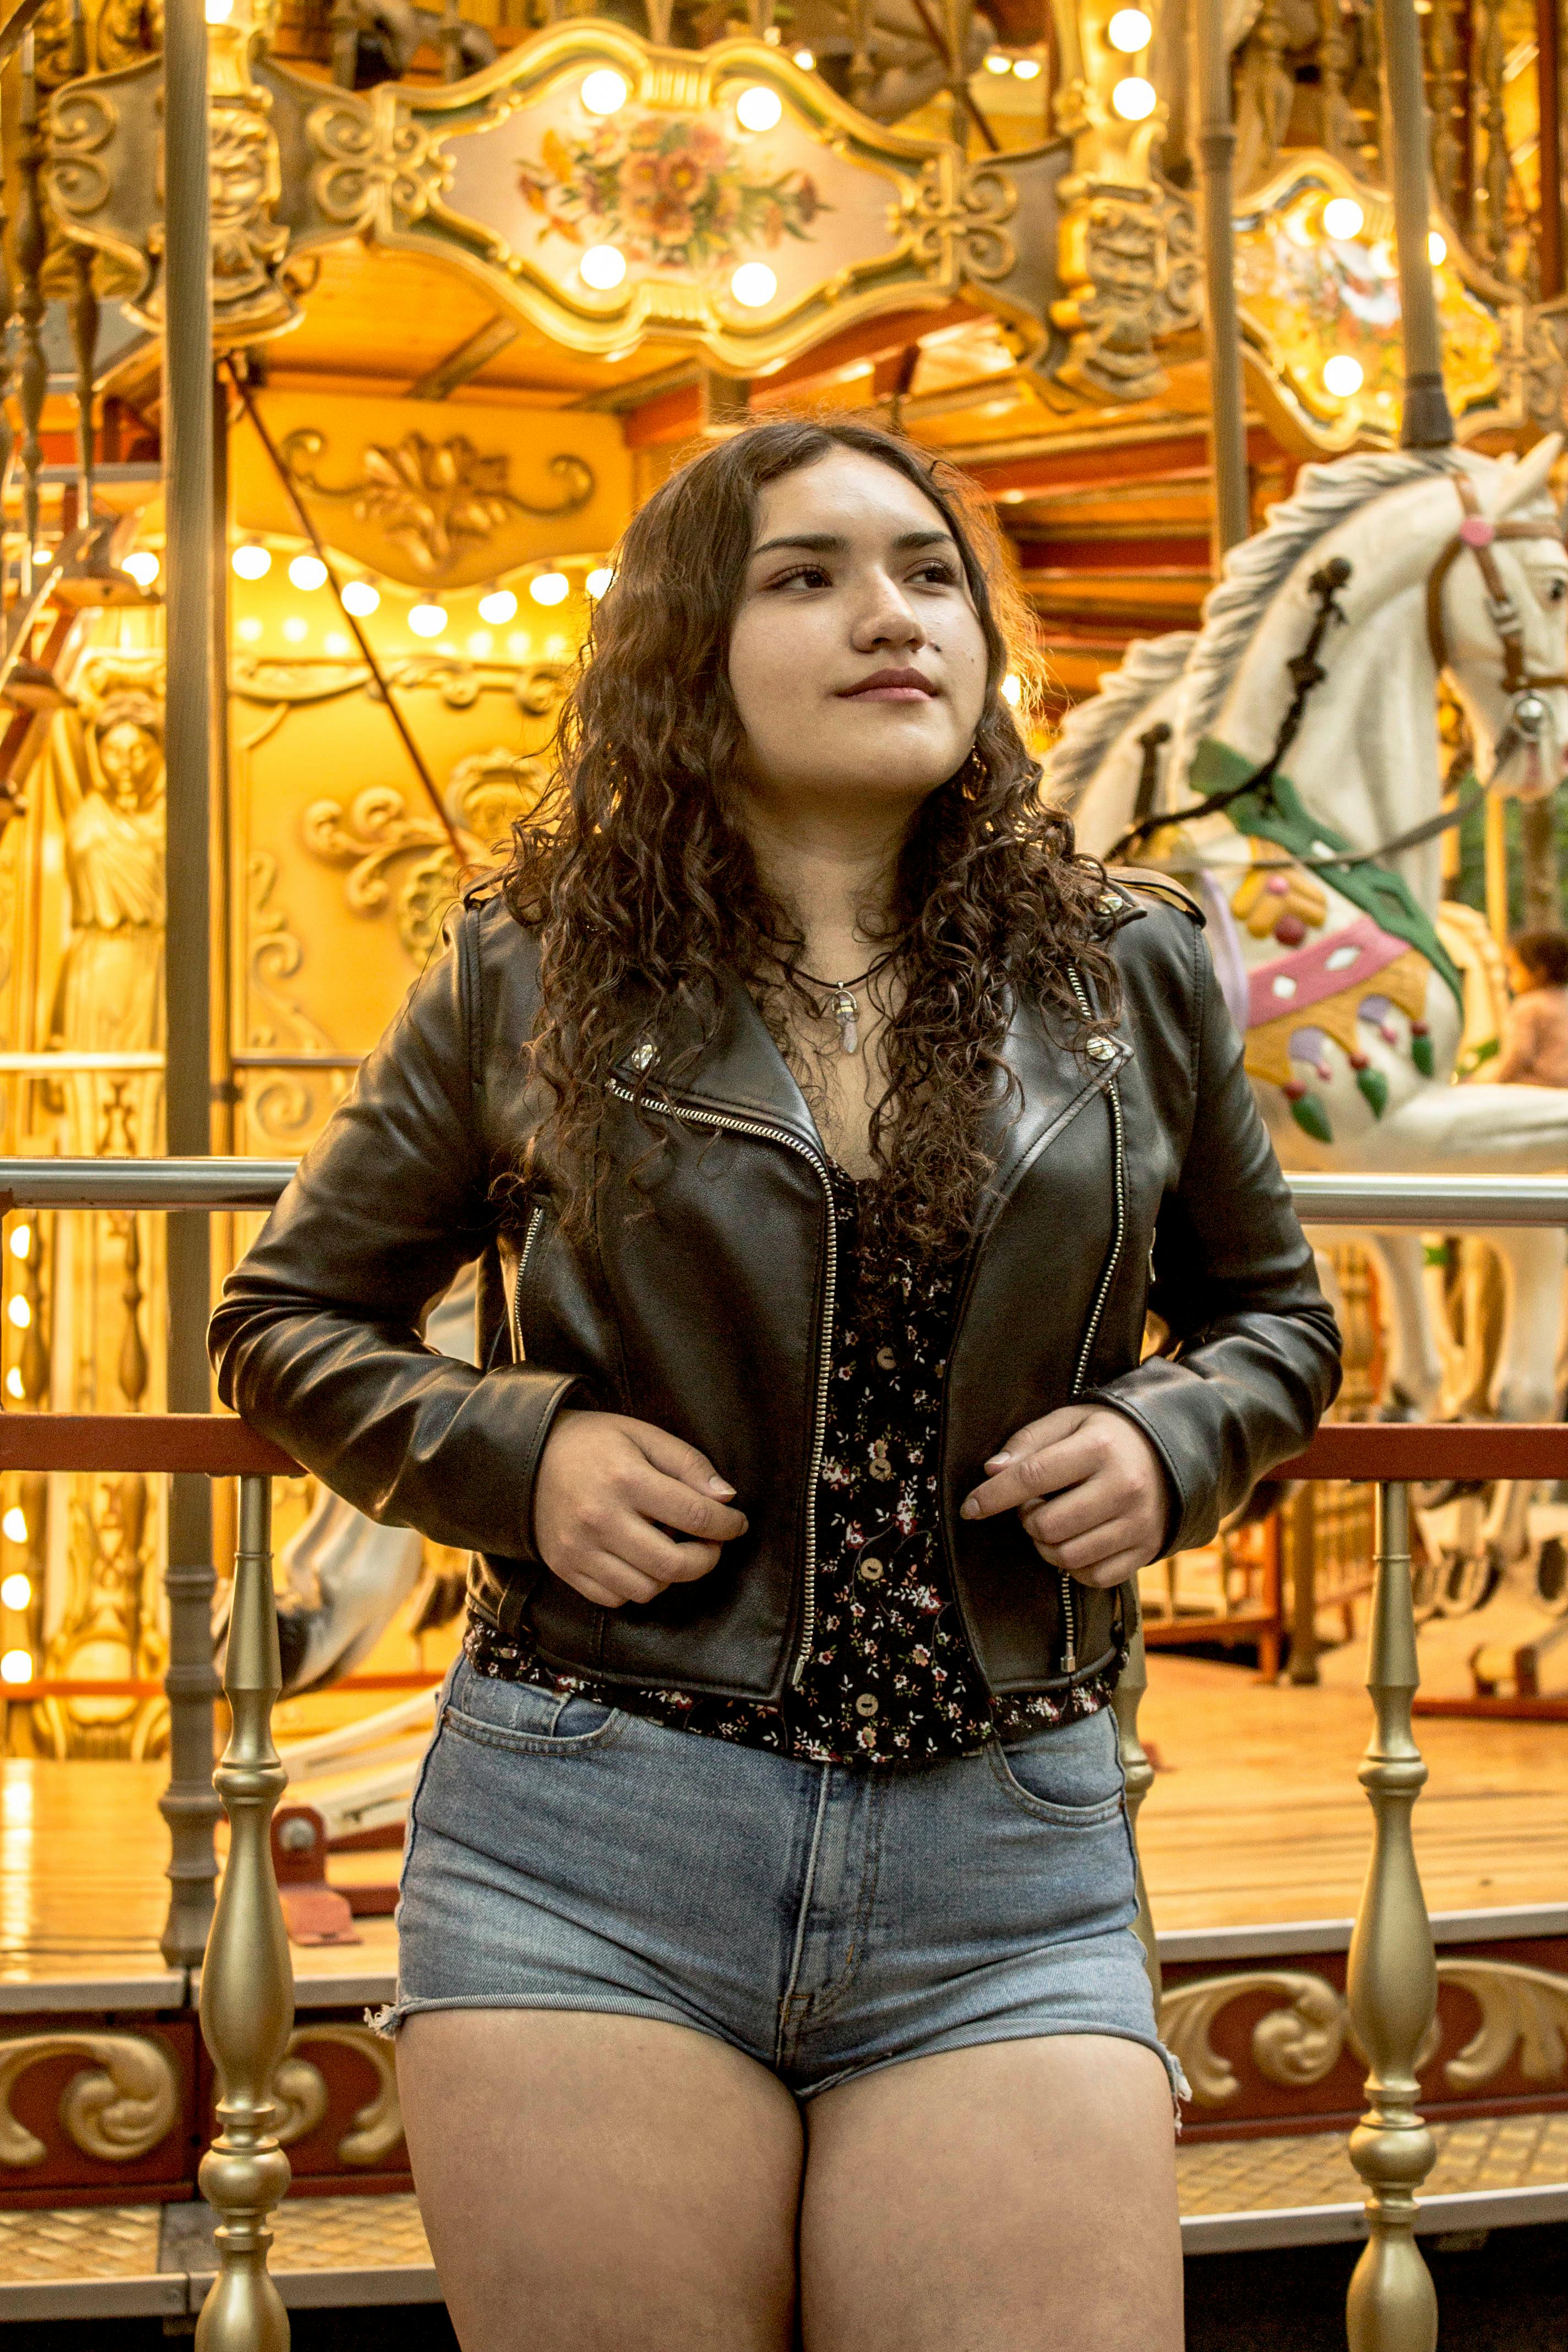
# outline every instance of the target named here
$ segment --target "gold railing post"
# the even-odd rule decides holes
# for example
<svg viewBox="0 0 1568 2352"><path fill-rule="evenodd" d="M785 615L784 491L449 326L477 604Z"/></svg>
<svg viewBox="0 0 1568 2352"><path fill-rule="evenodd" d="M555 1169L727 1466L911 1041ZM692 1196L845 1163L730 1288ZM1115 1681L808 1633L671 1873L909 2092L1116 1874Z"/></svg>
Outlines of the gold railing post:
<svg viewBox="0 0 1568 2352"><path fill-rule="evenodd" d="M276 2136L272 2085L293 2025L293 1990L288 1943L271 1856L269 1822L286 1779L272 1740L270 1716L281 1685L270 1548L270 1481L263 1475L240 1481L239 1522L225 1684L232 1717L231 1737L214 1779L230 1825L229 1851L202 1969L200 2012L203 2034L217 2071L219 2137L202 2157L198 2177L201 2192L217 2213L218 2271L195 2332L197 2352L288 2352L290 2325L267 2266L269 2214L288 2190L290 2168Z"/></svg>
<svg viewBox="0 0 1568 2352"><path fill-rule="evenodd" d="M1368 2109L1350 2137L1350 2154L1367 2189L1368 2242L1352 2276L1346 2307L1350 2352L1433 2352L1438 2337L1436 2290L1415 2238L1415 2194L1434 2161L1435 2143L1415 2108L1418 2057L1435 2014L1437 1990L1434 1944L1413 1846L1412 1811L1427 1773L1412 1732L1412 1700L1419 1680L1410 1569L1408 1489L1391 1481L1376 1489L1375 1556L1367 1677L1376 1724L1358 1775L1374 1811L1373 1851L1350 1949L1347 1993L1354 2031L1368 2062Z"/></svg>
<svg viewBox="0 0 1568 2352"><path fill-rule="evenodd" d="M1131 1635L1126 1669L1118 1682L1113 1699L1126 1790L1128 1811L1136 1863L1138 1913L1135 1927L1143 1948L1157 2016L1162 1996L1162 1974L1153 1924L1142 1864L1137 1856L1137 1820L1142 1804L1152 1784L1153 1770L1138 1734L1138 1714L1147 1685L1146 1656L1141 1623Z"/></svg>

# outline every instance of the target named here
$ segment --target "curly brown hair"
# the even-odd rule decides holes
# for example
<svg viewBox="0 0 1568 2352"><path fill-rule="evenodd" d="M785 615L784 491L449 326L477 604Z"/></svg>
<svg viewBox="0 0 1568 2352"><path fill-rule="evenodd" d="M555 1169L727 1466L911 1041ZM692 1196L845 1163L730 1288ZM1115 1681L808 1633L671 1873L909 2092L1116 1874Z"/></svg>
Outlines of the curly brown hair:
<svg viewBox="0 0 1568 2352"><path fill-rule="evenodd" d="M586 1233L597 1181L595 1135L607 1080L645 1039L659 1045L657 1073L637 1082L638 1108L658 1150L661 1095L677 1096L717 1028L727 977L751 985L781 1047L791 1053L768 972L791 981L804 941L793 911L770 898L730 798L744 740L728 676L728 647L764 486L843 448L886 464L917 487L952 530L988 651L986 695L971 753L921 806L900 855L887 937L898 940L901 996L879 1041L887 1084L871 1118L877 1223L909 1248L947 1255L963 1246L993 1167L982 1142L981 1113L1000 1087L1017 1097L1002 1055L1013 992L1035 1000L1058 1036L1079 1052L1118 1009L1117 971L1104 943L1103 867L1075 853L1070 821L1040 799L1039 774L1001 688L1010 665L1004 619L1014 624L1015 670L1031 671L1027 622L1005 569L991 513L956 471L895 434L858 422L790 418L756 424L697 457L659 488L629 525L560 719L557 776L538 806L519 823L500 886L513 918L540 935L542 1009L528 1052L548 1099L542 1138L567 1175L562 1214L570 1230ZM1077 968L1099 1007L1086 1021L1068 976Z"/></svg>

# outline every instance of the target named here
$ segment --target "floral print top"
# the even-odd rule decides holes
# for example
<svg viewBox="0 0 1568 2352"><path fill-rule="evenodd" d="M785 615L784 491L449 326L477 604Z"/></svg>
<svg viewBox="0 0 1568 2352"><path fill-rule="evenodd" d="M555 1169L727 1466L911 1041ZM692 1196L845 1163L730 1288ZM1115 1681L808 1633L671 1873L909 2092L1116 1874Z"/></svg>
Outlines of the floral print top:
<svg viewBox="0 0 1568 2352"><path fill-rule="evenodd" d="M956 1270L897 1253L861 1252L861 1185L836 1167L831 1170L840 1268L840 1314L835 1331L825 1449L816 1494L817 1559L814 1644L799 1685L787 1687L781 1703L598 1684L541 1665L525 1636L504 1642L483 1621L470 1620L464 1648L478 1672L506 1678L533 1680L688 1730L825 1764L915 1765L975 1753L993 1737L1011 1741L1107 1705L1121 1664L1063 1692L991 1697L972 1656L945 1567L939 1529L937 1456L942 1386L955 1302Z"/></svg>

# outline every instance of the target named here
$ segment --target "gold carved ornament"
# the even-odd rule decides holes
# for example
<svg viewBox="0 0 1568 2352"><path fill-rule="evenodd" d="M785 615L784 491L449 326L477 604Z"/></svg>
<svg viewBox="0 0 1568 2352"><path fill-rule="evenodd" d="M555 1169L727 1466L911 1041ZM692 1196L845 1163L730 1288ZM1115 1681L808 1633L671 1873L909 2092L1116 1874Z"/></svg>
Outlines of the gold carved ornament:
<svg viewBox="0 0 1568 2352"><path fill-rule="evenodd" d="M120 2032L80 2031L26 2035L0 2042L0 2166L21 2169L44 2162L47 2147L12 2113L11 2101L18 2080L35 2064L61 2057L80 2058L84 2066L68 2082L59 2104L60 2122L75 2146L88 2157L105 2163L131 2163L149 2155L173 2130L180 2110L181 2084L175 2060L165 2043L144 2036Z"/></svg>
<svg viewBox="0 0 1568 2352"><path fill-rule="evenodd" d="M385 2040L365 2026L327 2023L298 2029L290 2037L284 2059L273 2079L272 2093L277 2112L276 2132L279 2146L291 2146L319 2128L327 2116L331 2095L322 2071L299 2053L305 2043L331 2043L353 2052L371 2064L377 2079L374 2096L356 2110L335 2151L337 2162L356 2168L375 2167L401 2145L404 2134L393 2051Z"/></svg>
<svg viewBox="0 0 1568 2352"><path fill-rule="evenodd" d="M433 581L441 579L467 550L482 545L511 520L526 518L557 518L581 511L595 494L595 476L585 459L562 452L548 459L545 470L561 484L560 496L551 503L531 501L509 486L510 460L504 453L482 454L464 434L436 444L416 430L393 446L370 445L363 451L360 478L339 485L323 481L315 467L328 447L324 433L302 427L286 436L279 454L296 488L319 499L350 502L354 520L375 528L405 551L415 567Z"/></svg>
<svg viewBox="0 0 1568 2352"><path fill-rule="evenodd" d="M345 92L309 111L305 127L308 144L319 159L310 172L310 191L323 220L351 236L390 238L424 219L432 203L450 183L451 163L438 152L436 138L400 108L395 85L384 85L363 97Z"/></svg>

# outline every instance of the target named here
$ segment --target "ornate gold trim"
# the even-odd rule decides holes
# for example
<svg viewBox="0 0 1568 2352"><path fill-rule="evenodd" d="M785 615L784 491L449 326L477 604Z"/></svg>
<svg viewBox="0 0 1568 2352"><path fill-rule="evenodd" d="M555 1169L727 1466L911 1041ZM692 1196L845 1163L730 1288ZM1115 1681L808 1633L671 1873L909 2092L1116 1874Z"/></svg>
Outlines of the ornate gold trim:
<svg viewBox="0 0 1568 2352"><path fill-rule="evenodd" d="M49 2151L11 2112L10 2101L17 2082L34 2064L62 2056L83 2059L84 2066L68 2082L59 2103L60 2122L79 2151L100 2162L124 2164L144 2158L170 2134L180 2112L181 2083L174 2055L165 2042L140 2035L110 2032L72 2031L22 2036L0 2043L0 2166L20 2169L41 2164Z"/></svg>

